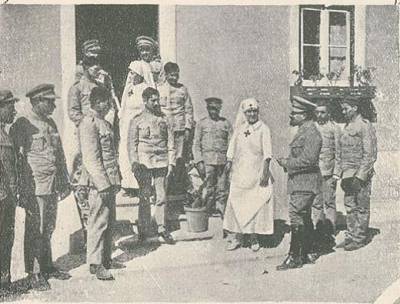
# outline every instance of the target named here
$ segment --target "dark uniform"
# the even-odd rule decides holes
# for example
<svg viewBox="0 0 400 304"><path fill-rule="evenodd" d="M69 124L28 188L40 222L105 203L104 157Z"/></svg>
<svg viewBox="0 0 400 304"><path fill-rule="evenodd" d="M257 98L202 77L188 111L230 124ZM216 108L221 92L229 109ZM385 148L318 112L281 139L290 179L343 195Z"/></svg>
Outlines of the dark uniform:
<svg viewBox="0 0 400 304"><path fill-rule="evenodd" d="M85 172L81 177L80 186L90 187L89 198L89 203L90 213L87 226L88 235L87 242L87 263L94 265L103 265L107 267L111 262L112 236L112 227L115 216L115 196L120 187L121 177L117 159L117 155L115 147L114 136L111 124L104 119L95 111L90 109L85 116L79 126L79 137L81 144L82 160Z"/></svg>
<svg viewBox="0 0 400 304"><path fill-rule="evenodd" d="M57 209L57 200L66 197L69 193L69 182L65 159L61 141L55 122L50 117L42 118L32 111L26 116L19 118L11 128L10 133L14 139L18 151L21 155L19 161L21 198L26 212L24 241L25 263L26 272L30 274L46 273L53 268L51 246L51 238L56 225ZM56 98L54 91L54 85L44 84L36 87L25 95L29 98Z"/></svg>
<svg viewBox="0 0 400 304"><path fill-rule="evenodd" d="M322 138L313 121L309 120L305 120L300 126L294 138L290 144L290 153L288 158L284 160L282 165L286 170L288 174L287 192L289 195L289 215L291 227L291 241L289 257L282 265L278 266L278 270L283 270L302 266L302 264L307 262L308 254L313 252L313 244L314 230L311 215L311 207L316 196L321 190L321 186L322 178L319 166L319 158L322 145ZM293 115L299 113L310 112L314 110L315 105L301 98L294 97L293 106L295 110Z"/></svg>
<svg viewBox="0 0 400 304"><path fill-rule="evenodd" d="M206 182L206 193L205 198L207 209L210 213L216 209L220 214L224 214L227 197L227 180L225 171L225 167L227 159L226 155L230 138L232 134L232 127L230 123L226 118L220 117L215 121L209 117L205 117L199 121L196 127L195 132L193 149L194 161L197 164L202 161L205 166ZM213 98L206 99L208 106L216 106L221 107L222 100Z"/></svg>
<svg viewBox="0 0 400 304"><path fill-rule="evenodd" d="M17 192L17 178L16 153L13 142L11 138L5 129L6 125L4 122L0 121L0 288L7 288L11 281L10 271L12 250L14 239L15 215ZM1 106L18 101L18 99L13 97L11 91L5 90L0 92L0 104Z"/></svg>
<svg viewBox="0 0 400 304"><path fill-rule="evenodd" d="M342 179L341 185L345 193L344 201L346 209L347 230L346 237L346 243L355 242L359 247L367 242L369 225L370 213L371 180L374 173L374 164L377 158L377 140L374 127L368 120L364 119L359 113L353 120L345 125L339 140L339 152L338 156L339 168L338 174ZM359 181L359 187L354 187L354 183L355 179Z"/></svg>

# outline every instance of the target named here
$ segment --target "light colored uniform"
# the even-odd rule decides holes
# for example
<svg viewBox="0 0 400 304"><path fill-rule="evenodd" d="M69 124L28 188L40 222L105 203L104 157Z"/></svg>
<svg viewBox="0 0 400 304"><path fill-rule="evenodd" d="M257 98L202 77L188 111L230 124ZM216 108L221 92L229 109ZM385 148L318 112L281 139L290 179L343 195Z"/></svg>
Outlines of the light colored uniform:
<svg viewBox="0 0 400 304"><path fill-rule="evenodd" d="M140 194L140 202L139 225L145 229L149 226L150 218L149 220L150 197L153 193L152 188L152 181L154 184L156 199L156 203L154 215L155 220L158 227L158 232L163 232L165 229L165 210L167 202L166 197L166 182L165 177L167 173L167 168L169 164L175 165L176 161L175 155L173 134L164 115L157 116L145 109L142 113L132 119L130 125L128 135L128 146L130 165L135 162L140 164L140 168L134 174L139 184Z"/></svg>
<svg viewBox="0 0 400 304"><path fill-rule="evenodd" d="M364 119L359 114L353 121L346 124L340 137L338 159L339 165L336 171L337 175L344 179L356 177L362 181L361 186L361 190L355 193L345 190L345 196L344 198L346 210L347 230L346 239L359 243L365 242L368 236L370 213L371 180L374 173L374 164L377 158L377 140L374 127L368 120Z"/></svg>
<svg viewBox="0 0 400 304"><path fill-rule="evenodd" d="M226 155L228 148L230 138L232 134L232 127L230 123L227 119L221 117L217 121L213 120L209 117L205 117L198 122L196 126L194 140L193 149L194 161L196 164L203 160L206 172L206 197L205 197L207 209L211 211L215 208L224 214L225 207L227 196L227 182L224 168L227 160Z"/></svg>
<svg viewBox="0 0 400 304"><path fill-rule="evenodd" d="M80 183L81 185L90 187L89 198L89 204L90 212L87 227L88 236L87 243L87 263L99 265L111 261L112 237L112 227L115 220L115 195L120 185L121 177L118 164L113 132L111 124L107 121L99 116L94 110L90 109L82 121L79 127L79 132L81 144L82 160L84 167L84 172Z"/></svg>
<svg viewBox="0 0 400 304"><path fill-rule="evenodd" d="M51 238L56 225L57 211L57 195L62 193L69 182L64 153L58 131L55 122L50 118L42 118L38 116L32 111L29 115L20 118L15 122L10 131L10 135L14 139L17 151L22 152L22 162L19 166L21 171L19 183L20 183L21 195L26 212L24 241L25 263L26 273L33 273L45 272L50 267L52 267Z"/></svg>

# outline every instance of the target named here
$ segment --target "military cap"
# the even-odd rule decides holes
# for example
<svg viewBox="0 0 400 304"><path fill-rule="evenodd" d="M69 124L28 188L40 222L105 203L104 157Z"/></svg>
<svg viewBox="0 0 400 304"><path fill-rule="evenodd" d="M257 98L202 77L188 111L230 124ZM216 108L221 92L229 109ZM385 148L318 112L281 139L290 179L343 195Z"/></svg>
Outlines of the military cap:
<svg viewBox="0 0 400 304"><path fill-rule="evenodd" d="M146 36L141 36L137 37L135 42L138 49L139 48L143 46L149 46L154 48L157 47L158 44L157 43L153 38Z"/></svg>
<svg viewBox="0 0 400 304"><path fill-rule="evenodd" d="M54 89L55 86L52 84L40 84L32 89L26 93L26 97L32 99L40 97L49 98L61 98L55 94Z"/></svg>
<svg viewBox="0 0 400 304"><path fill-rule="evenodd" d="M299 96L293 96L291 101L294 112L302 113L303 112L311 112L315 110L316 106L315 104L311 102L306 99Z"/></svg>
<svg viewBox="0 0 400 304"><path fill-rule="evenodd" d="M205 101L208 107L209 106L214 106L215 108L215 106L219 107L221 106L223 101L222 100L222 99L215 97L208 97L210 98L206 98Z"/></svg>
<svg viewBox="0 0 400 304"><path fill-rule="evenodd" d="M95 39L85 41L82 45L82 50L83 54L89 57L98 55L98 54L101 50L101 46L99 42L99 40Z"/></svg>
<svg viewBox="0 0 400 304"><path fill-rule="evenodd" d="M12 92L9 90L0 90L0 105L4 105L10 102L17 102L19 99L13 96Z"/></svg>
<svg viewBox="0 0 400 304"><path fill-rule="evenodd" d="M348 96L343 99L342 104L345 103L349 104L351 106L359 106L361 101L360 97L354 96Z"/></svg>

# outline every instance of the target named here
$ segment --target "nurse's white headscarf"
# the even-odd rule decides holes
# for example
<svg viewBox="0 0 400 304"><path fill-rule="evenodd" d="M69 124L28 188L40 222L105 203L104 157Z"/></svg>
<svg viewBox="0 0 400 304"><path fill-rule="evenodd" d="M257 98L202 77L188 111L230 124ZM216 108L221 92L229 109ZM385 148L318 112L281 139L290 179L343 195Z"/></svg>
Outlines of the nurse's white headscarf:
<svg viewBox="0 0 400 304"><path fill-rule="evenodd" d="M259 109L259 102L257 99L253 98L248 98L243 100L242 100L239 107L234 126L234 129L236 129L247 123L247 120L245 115L245 111L252 109Z"/></svg>

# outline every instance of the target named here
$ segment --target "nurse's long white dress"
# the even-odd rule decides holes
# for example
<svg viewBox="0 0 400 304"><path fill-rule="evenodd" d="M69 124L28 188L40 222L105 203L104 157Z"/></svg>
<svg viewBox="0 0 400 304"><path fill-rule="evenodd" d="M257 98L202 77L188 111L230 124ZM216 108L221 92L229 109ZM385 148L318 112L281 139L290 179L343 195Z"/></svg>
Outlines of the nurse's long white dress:
<svg viewBox="0 0 400 304"><path fill-rule="evenodd" d="M228 160L232 160L230 193L229 194L223 224L223 228L231 232L249 234L253 233L260 234L273 234L274 230L274 210L272 196L272 190L271 179L267 187L261 187L260 182L263 172L264 162L267 158L271 158L271 142L270 131L267 125L260 121L252 125L246 123L240 126L234 131L227 153Z"/></svg>

